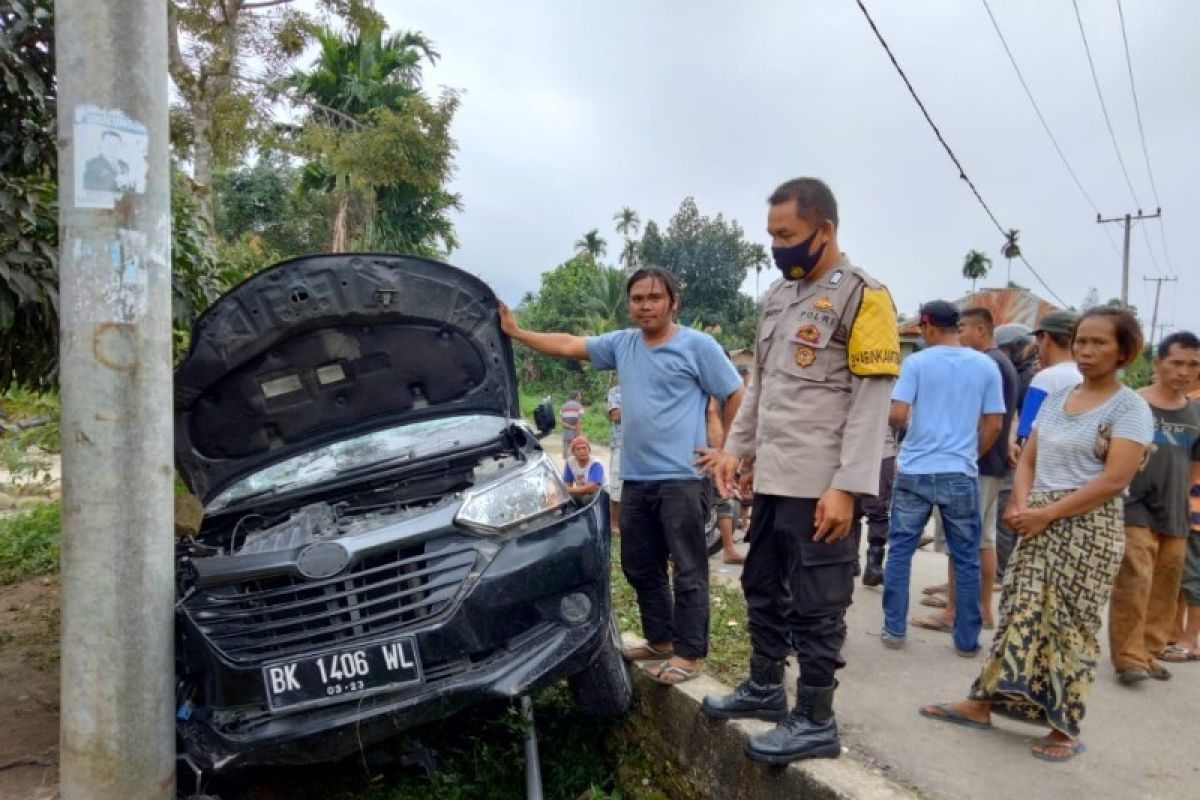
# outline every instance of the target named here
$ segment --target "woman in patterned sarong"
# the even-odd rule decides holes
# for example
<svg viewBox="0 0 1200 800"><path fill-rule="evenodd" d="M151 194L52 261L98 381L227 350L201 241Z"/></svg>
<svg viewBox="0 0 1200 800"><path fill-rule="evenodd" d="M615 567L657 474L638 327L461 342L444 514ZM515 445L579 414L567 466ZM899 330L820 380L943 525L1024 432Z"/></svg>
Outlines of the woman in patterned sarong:
<svg viewBox="0 0 1200 800"><path fill-rule="evenodd" d="M1076 325L1072 350L1084 383L1046 397L1017 468L1006 521L1021 538L1006 571L1000 607L1001 621L987 660L964 701L921 707L922 716L975 728L992 728L991 713L1049 725L1050 733L1032 743L1034 757L1064 762L1084 750L1077 737L1099 652L1098 630L1124 550L1123 509L1120 496L1140 467L1153 436L1153 418L1144 400L1120 382L1117 371L1133 362L1142 349L1142 334L1136 319L1127 311L1105 306L1086 311Z"/></svg>

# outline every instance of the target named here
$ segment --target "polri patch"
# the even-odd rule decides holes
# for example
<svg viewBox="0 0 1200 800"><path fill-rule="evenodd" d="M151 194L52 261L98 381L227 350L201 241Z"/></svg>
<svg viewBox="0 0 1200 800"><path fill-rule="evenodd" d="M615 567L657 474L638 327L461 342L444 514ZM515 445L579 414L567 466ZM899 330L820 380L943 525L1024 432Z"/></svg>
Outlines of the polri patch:
<svg viewBox="0 0 1200 800"><path fill-rule="evenodd" d="M821 336L821 330L814 324L810 323L802 326L797 330L795 336L797 340L810 344L816 344L820 342Z"/></svg>
<svg viewBox="0 0 1200 800"><path fill-rule="evenodd" d="M807 367L813 364L815 360L815 352L811 347L803 346L796 349L795 362L799 367Z"/></svg>

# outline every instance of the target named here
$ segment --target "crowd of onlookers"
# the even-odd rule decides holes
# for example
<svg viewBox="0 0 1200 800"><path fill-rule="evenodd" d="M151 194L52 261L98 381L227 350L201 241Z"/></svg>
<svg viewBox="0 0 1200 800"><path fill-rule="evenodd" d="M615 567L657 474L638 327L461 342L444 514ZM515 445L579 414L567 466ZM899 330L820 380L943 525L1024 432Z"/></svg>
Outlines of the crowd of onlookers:
<svg viewBox="0 0 1200 800"><path fill-rule="evenodd" d="M1121 374L1142 356L1145 342L1136 316L1117 306L1045 313L1032 328L996 324L988 309L933 301L921 306L918 325L925 346L901 362L895 307L887 290L840 252L837 202L823 181L801 177L781 184L768 198L767 230L781 277L763 295L753 365L741 375L711 336L677 324L679 289L670 272L650 265L634 271L626 285L632 328L593 337L527 331L501 303L501 326L511 337L545 354L582 360L618 376L605 404L615 438L607 477L580 432L583 409L574 395L562 407L564 478L575 495L588 498L607 485L619 536L621 567L637 595L645 642L623 650L626 660L646 663L649 678L669 686L697 677L708 650L708 564L704 531L716 491L726 562L743 561L732 540L740 504L751 506L741 583L746 599L751 652L748 677L731 692L706 696L701 709L712 719L755 717L779 723L746 744L749 758L774 764L841 753L833 705L855 575L867 586L883 586L880 642L895 651L906 648L908 625L947 632L958 656L985 659L964 700L921 707L925 717L974 728L991 728L993 713L1043 723L1051 730L1031 745L1035 758L1065 762L1084 750L1078 733L1099 658L1101 624L1107 609L1110 656L1121 685L1172 678L1168 664L1200 660L1200 512L1187 504L1200 502L1200 339L1181 331L1155 345L1152 383L1138 392L1124 385ZM922 588L921 603L934 611L909 618L911 562L932 518L938 548L949 555L946 583ZM792 656L800 670L793 707L784 688L784 661ZM868 519L866 563L859 560L859 524Z"/></svg>

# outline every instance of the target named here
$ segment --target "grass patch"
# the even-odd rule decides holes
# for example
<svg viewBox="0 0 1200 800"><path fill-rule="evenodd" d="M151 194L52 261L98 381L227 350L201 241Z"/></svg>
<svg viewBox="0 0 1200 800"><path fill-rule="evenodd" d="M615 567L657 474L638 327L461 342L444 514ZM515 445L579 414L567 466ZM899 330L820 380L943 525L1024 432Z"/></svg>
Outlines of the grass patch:
<svg viewBox="0 0 1200 800"><path fill-rule="evenodd" d="M735 685L745 679L749 669L750 645L747 623L748 616L745 600L741 590L712 579L710 583L710 646L708 658L704 662L705 672L728 685ZM621 629L638 635L641 631L641 620L634 591L621 572L619 561L619 548L614 541L613 554L613 604Z"/></svg>
<svg viewBox="0 0 1200 800"><path fill-rule="evenodd" d="M373 749L362 756L351 757L336 767L266 770L240 777L232 795L253 800L326 798L334 800L506 800L524 797L524 722L517 707L477 707ZM564 684L541 692L534 704L545 797L549 800L657 800L647 773L639 764L621 732L623 722L588 718L575 706ZM430 776L414 767L369 769L364 773L364 763L376 762L380 755L402 752L407 741L414 738L436 753L438 770ZM646 790L624 793L616 787L620 780L633 779Z"/></svg>
<svg viewBox="0 0 1200 800"><path fill-rule="evenodd" d="M61 535L60 511L61 507L59 501L53 501L32 509L0 520L0 584L13 583L34 575L49 573L58 568Z"/></svg>

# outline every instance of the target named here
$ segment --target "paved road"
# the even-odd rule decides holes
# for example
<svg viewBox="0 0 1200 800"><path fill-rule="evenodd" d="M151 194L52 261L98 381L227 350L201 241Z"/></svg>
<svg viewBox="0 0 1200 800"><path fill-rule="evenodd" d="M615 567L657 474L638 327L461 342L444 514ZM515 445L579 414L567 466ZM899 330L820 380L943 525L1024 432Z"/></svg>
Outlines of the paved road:
<svg viewBox="0 0 1200 800"><path fill-rule="evenodd" d="M880 645L881 590L858 586L848 617L847 666L841 673L837 707L845 742L856 755L878 766L894 779L917 789L922 796L944 800L1039 800L1043 798L1105 800L1177 800L1200 797L1200 663L1173 665L1174 679L1166 683L1148 681L1135 688L1120 687L1107 660L1100 663L1081 737L1088 745L1087 752L1069 764L1048 764L1030 757L1030 742L1046 730L996 717L997 730L982 732L925 720L916 713L922 704L963 698L983 661L957 658L948 635L909 627L907 649L890 651ZM914 558L911 615L932 611L918 604L921 586L945 581L946 557L920 549ZM710 561L713 578L737 585L741 568L723 564L719 554ZM608 450L597 445L595 455L608 465ZM1107 631L1100 633L1105 659L1107 652Z"/></svg>
<svg viewBox="0 0 1200 800"><path fill-rule="evenodd" d="M837 708L846 744L901 782L917 788L922 796L949 799L1036 800L1043 798L1088 798L1092 800L1177 800L1200 797L1200 663L1172 666L1174 679L1165 683L1150 681L1132 689L1118 685L1109 662L1101 662L1081 736L1089 750L1070 764L1046 764L1029 756L1031 740L1045 730L997 718L998 730L981 732L926 720L916 715L918 705L962 698L976 674L983 659L967 660L955 656L949 635L910 628L906 650L890 651L880 645L881 590L858 586L848 618L847 667L841 672ZM912 614L931 610L917 604L922 586L945 580L945 556L918 550L913 566ZM718 556L711 561L714 578L736 582L741 570L722 564Z"/></svg>

